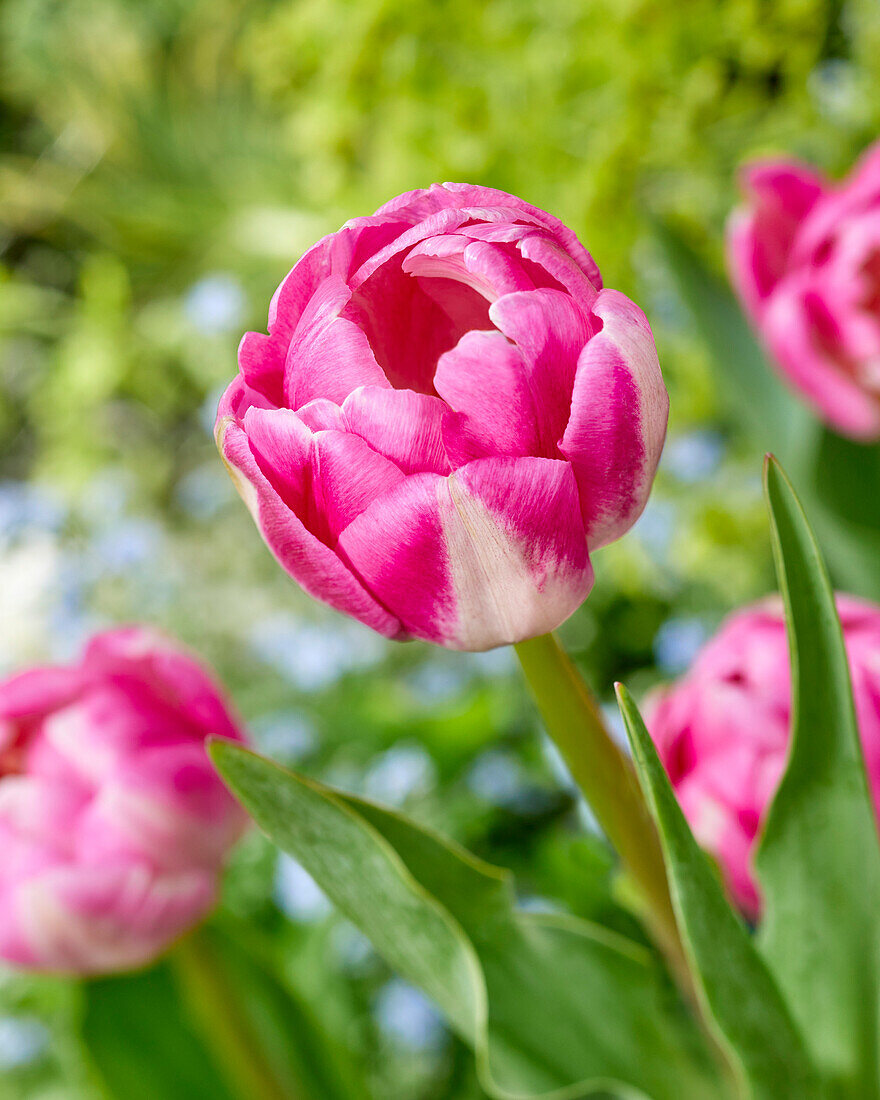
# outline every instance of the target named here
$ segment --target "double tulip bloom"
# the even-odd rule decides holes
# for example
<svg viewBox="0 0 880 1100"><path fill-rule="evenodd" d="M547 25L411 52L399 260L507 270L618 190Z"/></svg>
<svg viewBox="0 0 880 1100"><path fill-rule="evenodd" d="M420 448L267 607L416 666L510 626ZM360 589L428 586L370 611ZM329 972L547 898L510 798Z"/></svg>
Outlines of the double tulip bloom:
<svg viewBox="0 0 880 1100"><path fill-rule="evenodd" d="M646 721L684 811L698 840L718 861L734 899L751 918L759 914L760 901L751 863L759 832L784 771L790 737L791 701L790 663L782 603L775 598L752 606L732 615L699 654L688 673L673 686L655 694L646 707ZM880 607L839 594L837 601L851 672L857 716L869 780L876 806L880 811Z"/></svg>
<svg viewBox="0 0 880 1100"><path fill-rule="evenodd" d="M241 734L211 678L192 658L147 630L129 627L95 636L75 666L32 669L0 685L0 958L23 967L62 972L97 973L133 967L149 961L208 912L214 904L221 860L244 826L244 816L212 769L203 744L209 734L240 740Z"/></svg>
<svg viewBox="0 0 880 1100"><path fill-rule="evenodd" d="M880 439L880 146L873 146L842 184L832 184L811 169L795 162L771 161L753 164L742 173L747 205L733 215L729 229L729 259L732 276L744 305L770 353L789 382L831 427L848 436L864 440Z"/></svg>
<svg viewBox="0 0 880 1100"><path fill-rule="evenodd" d="M450 183L401 195L370 217L356 218L314 246L283 280L270 306L268 334L248 333L240 346L238 374L221 401L216 428L219 448L269 547L284 568L306 591L391 638L417 637L458 649L481 650L552 630L578 607L592 586L591 552L623 534L645 505L664 439L669 406L650 329L641 310L619 292L603 288L597 265L572 232L550 215L498 190Z"/></svg>

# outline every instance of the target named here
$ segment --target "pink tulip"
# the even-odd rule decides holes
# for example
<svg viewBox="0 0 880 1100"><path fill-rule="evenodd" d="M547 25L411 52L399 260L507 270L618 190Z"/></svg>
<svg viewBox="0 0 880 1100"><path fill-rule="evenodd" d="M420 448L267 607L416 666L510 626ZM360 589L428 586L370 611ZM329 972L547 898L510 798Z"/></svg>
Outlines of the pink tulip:
<svg viewBox="0 0 880 1100"><path fill-rule="evenodd" d="M498 190L447 183L402 195L370 217L356 218L309 250L283 281L270 305L268 335L248 333L240 344L240 372L221 400L216 430L219 448L271 551L306 591L391 638L418 637L457 649L480 650L547 632L569 616L587 596L593 580L590 552L626 532L644 508L664 440L668 405L650 328L641 310L616 290L603 290L597 266L571 231L550 215Z"/></svg>
<svg viewBox="0 0 880 1100"><path fill-rule="evenodd" d="M646 705L646 722L696 838L718 861L733 898L750 918L758 914L761 902L751 866L758 835L784 771L790 735L791 691L789 656L781 601L773 598L746 608L731 616L700 653L686 675L670 688L654 693ZM866 765L875 804L880 811L880 607L843 595L836 597L850 663L856 708Z"/></svg>
<svg viewBox="0 0 880 1100"><path fill-rule="evenodd" d="M221 859L243 829L244 816L213 771L203 744L210 733L240 741L243 737L212 680L193 659L147 629L132 627L95 635L78 665L32 669L0 685L0 958L38 970L94 974L133 967L149 961L206 914L214 904Z"/></svg>
<svg viewBox="0 0 880 1100"><path fill-rule="evenodd" d="M839 432L859 440L880 439L880 143L869 150L846 181L833 185L809 168L793 162L760 162L747 167L742 176L748 204L731 217L727 247L732 277L746 309L770 353L791 385L813 406L820 417Z"/></svg>

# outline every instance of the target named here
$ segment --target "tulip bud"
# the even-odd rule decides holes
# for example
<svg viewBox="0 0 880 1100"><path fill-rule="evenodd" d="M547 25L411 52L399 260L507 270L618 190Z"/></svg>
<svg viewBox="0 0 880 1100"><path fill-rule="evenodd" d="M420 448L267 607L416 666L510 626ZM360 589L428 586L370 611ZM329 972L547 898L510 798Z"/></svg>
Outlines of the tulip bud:
<svg viewBox="0 0 880 1100"><path fill-rule="evenodd" d="M697 840L717 859L733 898L749 917L757 916L761 904L751 865L758 834L784 771L790 738L791 688L789 653L782 604L775 598L748 607L731 616L698 655L690 670L675 685L655 693L646 703L646 723ZM851 670L857 716L870 784L876 805L880 808L880 607L840 594L836 598Z"/></svg>
<svg viewBox="0 0 880 1100"><path fill-rule="evenodd" d="M211 767L203 744L209 734L242 741L242 734L209 674L189 656L149 630L133 626L93 636L77 665L31 669L0 684L0 834L3 856L0 866L0 958L37 970L95 973L126 969L148 962L213 908L222 858L243 830L244 816Z"/></svg>
<svg viewBox="0 0 880 1100"><path fill-rule="evenodd" d="M844 435L863 440L880 439L880 148L878 144L867 153L848 179L835 186L807 167L793 162L761 162L748 166L742 175L747 204L731 217L728 236L728 255L732 278L745 308L779 370L825 422Z"/></svg>
<svg viewBox="0 0 880 1100"><path fill-rule="evenodd" d="M588 595L594 578L589 553L625 533L644 508L665 436L668 405L651 331L641 310L616 290L603 290L599 269L573 233L552 216L500 190L447 183L403 195L315 244L283 281L270 305L268 335L248 333L240 344L240 372L221 400L216 431L219 448L271 551L304 590L391 638L417 637L456 649L481 650L542 634L558 626Z"/></svg>

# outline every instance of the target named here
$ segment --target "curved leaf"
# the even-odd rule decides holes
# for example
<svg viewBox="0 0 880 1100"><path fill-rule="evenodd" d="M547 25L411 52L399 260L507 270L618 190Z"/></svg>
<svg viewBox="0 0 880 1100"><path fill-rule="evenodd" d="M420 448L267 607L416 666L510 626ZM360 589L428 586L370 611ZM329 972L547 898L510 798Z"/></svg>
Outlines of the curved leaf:
<svg viewBox="0 0 880 1100"><path fill-rule="evenodd" d="M792 668L792 741L787 769L770 810L756 862L762 892L764 917L760 932L760 946L789 1001L820 1067L849 1095L869 1100L880 1095L878 1028L880 986L880 844L863 761L844 644L830 584L818 547L791 484L772 458L765 467L765 488L772 521L774 552L787 616Z"/></svg>
<svg viewBox="0 0 880 1100"><path fill-rule="evenodd" d="M659 827L674 902L682 937L708 1018L715 1023L720 1038L740 1076L742 1095L753 1100L812 1100L820 1096L818 1076L810 1062L800 1033L778 986L753 943L750 934L725 897L722 886L692 834L637 707L623 685L618 685L618 698L641 781Z"/></svg>
<svg viewBox="0 0 880 1100"><path fill-rule="evenodd" d="M347 796L286 770L232 743L214 742L210 752L222 776L271 839L301 862L346 916L365 932L386 962L433 997L458 1033L475 1048L482 1085L493 1097L575 1100L603 1091L638 1100L715 1100L724 1093L706 1065L695 1031L647 952L623 938L582 921L520 914L514 908L510 876L394 812L361 799Z"/></svg>

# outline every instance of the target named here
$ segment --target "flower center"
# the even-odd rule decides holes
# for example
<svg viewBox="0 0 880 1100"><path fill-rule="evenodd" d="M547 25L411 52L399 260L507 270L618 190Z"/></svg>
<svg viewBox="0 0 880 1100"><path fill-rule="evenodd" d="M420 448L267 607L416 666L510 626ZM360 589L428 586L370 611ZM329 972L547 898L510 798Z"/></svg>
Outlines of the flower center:
<svg viewBox="0 0 880 1100"><path fill-rule="evenodd" d="M366 335L377 361L393 387L436 395L433 381L439 356L454 347L465 333L474 329L488 330L493 328L488 315L489 302L475 289L452 278L415 276L402 271L401 257L395 257L374 272L355 293L343 314L358 325Z"/></svg>

